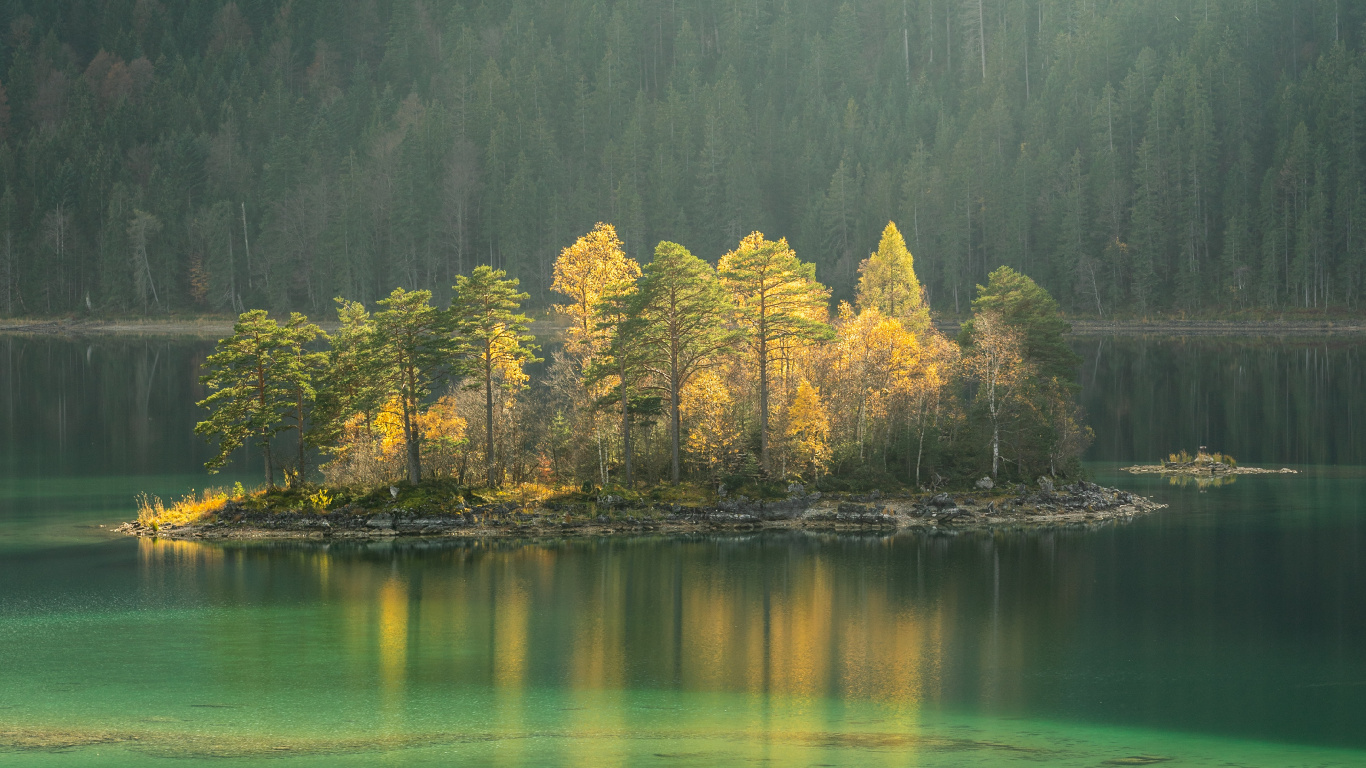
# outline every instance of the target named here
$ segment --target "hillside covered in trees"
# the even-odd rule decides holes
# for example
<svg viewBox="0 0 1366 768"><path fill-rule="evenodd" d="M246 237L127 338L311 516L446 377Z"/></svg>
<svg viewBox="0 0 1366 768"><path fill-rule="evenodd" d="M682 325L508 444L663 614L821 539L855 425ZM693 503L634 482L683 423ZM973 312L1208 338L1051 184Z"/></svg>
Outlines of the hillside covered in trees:
<svg viewBox="0 0 1366 768"><path fill-rule="evenodd" d="M889 220L899 223L934 308L964 315L976 284L1003 263L1033 277L1073 313L1102 314L1360 308L1366 272L1362 159L1366 6L1333 0L559 0L440 2L433 0L247 0L182 3L154 0L9 0L0 17L0 314L240 311L252 305L325 315L338 294L372 305L398 284L448 299L456 277L486 263L520 279L532 307L552 303L552 265L562 249L598 221L616 222L628 256L645 263L660 240L678 242L713 264L750 230L785 237L839 300L853 298L858 269Z"/></svg>

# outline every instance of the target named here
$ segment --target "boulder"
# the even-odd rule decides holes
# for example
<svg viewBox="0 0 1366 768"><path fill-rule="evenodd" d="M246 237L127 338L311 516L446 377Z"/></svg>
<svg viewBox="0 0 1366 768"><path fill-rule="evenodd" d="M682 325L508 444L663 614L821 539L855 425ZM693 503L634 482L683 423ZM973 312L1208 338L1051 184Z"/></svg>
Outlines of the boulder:
<svg viewBox="0 0 1366 768"><path fill-rule="evenodd" d="M1055 489L1053 481L1049 478L1041 476L1036 480L1041 490L1045 494L1053 494Z"/></svg>
<svg viewBox="0 0 1366 768"><path fill-rule="evenodd" d="M990 477L984 477L975 482L976 487L981 490L988 491L992 490L994 487L994 483Z"/></svg>

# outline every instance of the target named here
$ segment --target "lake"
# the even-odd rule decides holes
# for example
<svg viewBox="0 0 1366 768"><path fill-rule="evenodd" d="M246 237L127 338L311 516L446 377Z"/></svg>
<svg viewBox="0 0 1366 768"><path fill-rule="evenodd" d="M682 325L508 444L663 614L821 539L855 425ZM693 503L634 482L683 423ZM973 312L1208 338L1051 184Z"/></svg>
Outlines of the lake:
<svg viewBox="0 0 1366 768"><path fill-rule="evenodd" d="M1157 497L1171 507L1129 524L1086 530L879 536L753 535L534 542L222 545L134 540L110 533L143 490L169 497L211 483L257 480L256 461L245 460L212 479L199 466L211 452L194 434L197 367L212 346L199 340L0 337L0 764L131 766L159 757L191 764L297 766L368 765L1139 765L1344 766L1366 762L1366 339L1260 340L1081 336L1083 400L1098 436L1087 465L1096 480ZM1231 453L1245 463L1301 469L1295 476L1249 477L1209 488L1119 473L1118 466L1201 444Z"/></svg>

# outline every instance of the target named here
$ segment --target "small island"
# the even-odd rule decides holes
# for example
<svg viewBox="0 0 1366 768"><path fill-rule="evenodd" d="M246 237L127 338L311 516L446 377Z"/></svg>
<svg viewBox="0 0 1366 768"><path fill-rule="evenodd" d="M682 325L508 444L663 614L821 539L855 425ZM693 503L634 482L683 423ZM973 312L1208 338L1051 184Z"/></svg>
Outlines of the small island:
<svg viewBox="0 0 1366 768"><path fill-rule="evenodd" d="M117 531L138 536L206 540L296 539L378 539L396 536L530 538L656 533L669 534L773 530L890 532L903 529L963 530L1004 527L1090 525L1129 520L1164 507L1144 497L1082 481L1057 489L1045 478L1040 487L1018 486L1003 494L987 489L961 493L883 495L879 490L864 494L809 492L795 484L784 497L752 499L743 495L706 501L678 496L676 502L659 498L577 494L545 499L496 501L458 496L458 490L437 482L419 487L395 486L350 499L326 498L333 508L314 507L320 499L283 491L239 495L209 493L182 506L180 517L152 502L139 521L124 524ZM196 517L182 516L196 505L202 513Z"/></svg>
<svg viewBox="0 0 1366 768"><path fill-rule="evenodd" d="M1124 469L1133 474L1154 474L1177 477L1190 477L1198 479L1208 479L1231 478L1238 475L1297 474L1296 470L1286 468L1274 469L1239 466L1234 457L1218 452L1210 453L1202 446L1194 456L1185 450L1169 454L1165 462L1154 465L1134 465Z"/></svg>
<svg viewBox="0 0 1366 768"><path fill-rule="evenodd" d="M937 330L900 231L889 222L877 250L862 263L855 299L831 309L831 292L785 242L752 232L713 266L677 243L661 242L644 266L626 256L612 226L602 223L564 250L554 267L554 290L570 299L551 318L561 326L545 366L516 279L484 265L456 278L448 306L437 306L431 291L395 289L375 310L339 298L337 330L329 335L298 312L281 323L263 310L246 311L204 364L208 418L195 428L219 447L207 467L216 471L249 443L264 456L265 484L257 489L211 489L170 504L144 496L137 520L118 529L139 536L209 539L465 536L521 537L776 529L852 530L947 529L1096 524L1131 519L1162 505L1084 480L1078 458L1093 436L1075 399L1078 358L1063 338L1069 327L1052 297L1026 275L1001 266L978 291L956 340Z"/></svg>

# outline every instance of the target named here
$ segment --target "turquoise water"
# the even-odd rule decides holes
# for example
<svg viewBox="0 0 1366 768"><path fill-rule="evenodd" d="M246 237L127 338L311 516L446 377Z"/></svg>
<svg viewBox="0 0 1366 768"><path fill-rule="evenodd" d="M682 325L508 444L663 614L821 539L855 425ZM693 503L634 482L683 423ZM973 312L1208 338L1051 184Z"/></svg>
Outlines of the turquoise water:
<svg viewBox="0 0 1366 768"><path fill-rule="evenodd" d="M48 340L25 349L28 381L0 434L0 550L0 764L44 766L177 764L248 765L1121 765L1366 766L1366 472L1349 463L1313 463L1292 477L1247 477L1210 489L1118 474L1112 460L1091 465L1098 479L1155 496L1172 506L1131 524L1092 530L844 537L793 535L617 539L511 544L206 545L130 540L109 533L143 489L169 496L207 481L194 467L205 451L182 433L195 416L170 396L193 393L192 363L202 344L115 348ZM1086 384L1089 408L1105 398L1133 398L1133 371L1101 361ZM149 459L123 431L145 397ZM1361 416L1361 406L1339 395L1336 423ZM1140 427L1154 440L1176 440L1157 417ZM123 366L78 373L104 356ZM1173 345L1155 351L1180 363L1188 353ZM253 478L246 459L223 479ZM1297 443L1268 422L1266 440Z"/></svg>

